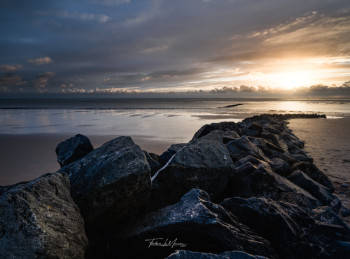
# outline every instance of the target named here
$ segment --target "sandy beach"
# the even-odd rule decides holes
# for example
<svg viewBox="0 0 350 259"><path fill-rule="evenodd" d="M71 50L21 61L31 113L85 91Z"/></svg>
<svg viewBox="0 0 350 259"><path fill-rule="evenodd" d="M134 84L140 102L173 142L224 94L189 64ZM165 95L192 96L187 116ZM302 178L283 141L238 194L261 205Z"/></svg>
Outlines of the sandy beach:
<svg viewBox="0 0 350 259"><path fill-rule="evenodd" d="M333 183L335 188L335 194L341 199L344 206L350 209L350 136L349 132L350 126L350 117L343 117L345 118L333 119L314 119L310 120L306 119L295 119L289 120L289 127L300 140L305 141L305 145L304 149L314 160L315 165L327 175ZM349 225L350 221L348 218L344 218Z"/></svg>

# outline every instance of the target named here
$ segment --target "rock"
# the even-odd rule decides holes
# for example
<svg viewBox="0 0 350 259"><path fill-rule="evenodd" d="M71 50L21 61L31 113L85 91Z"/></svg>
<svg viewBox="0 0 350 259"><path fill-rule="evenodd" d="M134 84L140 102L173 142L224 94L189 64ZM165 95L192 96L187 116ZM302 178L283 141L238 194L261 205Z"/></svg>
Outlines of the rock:
<svg viewBox="0 0 350 259"><path fill-rule="evenodd" d="M332 195L331 191L329 189L322 185L316 182L310 178L301 171L299 170L295 170L289 177L288 175L288 179L300 187L307 191L324 204L328 204L329 205L333 200L337 199L336 196Z"/></svg>
<svg viewBox="0 0 350 259"><path fill-rule="evenodd" d="M299 163L295 163L291 168L292 171L299 170L300 170L304 173L309 177L315 181L330 189L331 192L335 191L333 185L327 176L313 164L308 162L297 162Z"/></svg>
<svg viewBox="0 0 350 259"><path fill-rule="evenodd" d="M186 248L199 252L214 253L218 253L230 250L239 250L254 254L274 257L274 251L269 247L269 243L265 240L257 236L244 225L238 222L235 216L227 211L219 205L212 203L207 193L198 189L192 189L175 204L145 215L145 216L135 221L130 222L128 226L123 230L119 232L119 238L115 239L111 247L118 250L124 248L126 253L135 257L142 255L143 258L163 258L171 253L175 249L179 249L179 246L173 248L169 247L149 247L149 241L145 242L145 240L151 240L155 238L163 238L158 242L163 243L168 239L172 241L176 239L176 243L186 244Z"/></svg>
<svg viewBox="0 0 350 259"><path fill-rule="evenodd" d="M164 153L159 156L159 162L163 165L167 163L171 157L175 154L181 149L188 144L186 143L181 143L179 144L172 144Z"/></svg>
<svg viewBox="0 0 350 259"><path fill-rule="evenodd" d="M272 246L275 250L280 258L332 258L335 256L339 256L346 259L346 255L349 250L349 242L350 238L348 229L344 227L325 223L314 220L309 214L298 207L284 202L263 198L252 198L246 199L237 197L224 200L221 204L224 208L236 215L241 222L254 230L261 236L269 240Z"/></svg>
<svg viewBox="0 0 350 259"><path fill-rule="evenodd" d="M130 137L119 137L106 143L79 160L62 168L60 172L65 172L69 174L71 185L71 193L74 200L79 207L89 230L113 226L117 221L134 213L144 205L150 196L151 185L150 172L150 167L143 152L138 145L135 144Z"/></svg>
<svg viewBox="0 0 350 259"><path fill-rule="evenodd" d="M146 151L143 150L143 152L146 158L151 170L151 176L152 176L162 167L160 163L153 159L150 154Z"/></svg>
<svg viewBox="0 0 350 259"><path fill-rule="evenodd" d="M249 155L251 155L261 160L268 161L270 160L264 155L264 154L261 149L260 149L251 142L247 136L243 136L238 139L233 140L226 144L228 150L231 157L233 161L237 161Z"/></svg>
<svg viewBox="0 0 350 259"><path fill-rule="evenodd" d="M269 163L273 171L282 176L288 176L291 172L289 164L287 162L280 158L274 158L270 160L270 163Z"/></svg>
<svg viewBox="0 0 350 259"><path fill-rule="evenodd" d="M274 158L274 153L278 152L280 153L284 153L284 150L281 148L266 140L262 138L249 137L249 139L252 143L258 147L263 151L265 155L269 156L270 158Z"/></svg>
<svg viewBox="0 0 350 259"><path fill-rule="evenodd" d="M224 196L227 197L237 196L249 198L250 197L268 197L275 200L286 200L291 203L308 208L314 208L320 205L319 201L305 190L299 187L285 178L273 172L267 162L259 160L251 156L249 156L235 163L235 169L231 172L228 185Z"/></svg>
<svg viewBox="0 0 350 259"><path fill-rule="evenodd" d="M219 122L221 123L217 123L207 124L201 127L194 135L191 141L198 139L206 135L215 130L228 131L233 131L240 135L240 128L237 123L231 122Z"/></svg>
<svg viewBox="0 0 350 259"><path fill-rule="evenodd" d="M287 152L288 152L288 147L286 143L279 137L279 135L271 133L263 132L261 134L261 138L265 139L265 140L270 142L281 149L284 153Z"/></svg>
<svg viewBox="0 0 350 259"><path fill-rule="evenodd" d="M77 207L71 197L68 176L56 173L44 175L30 182L22 183L10 186L0 188L0 258L84 258L84 254L87 244L87 240L84 229L84 222Z"/></svg>
<svg viewBox="0 0 350 259"><path fill-rule="evenodd" d="M160 156L154 153L150 152L149 154L152 159L159 163L160 163L160 159L159 161L160 157L159 159Z"/></svg>
<svg viewBox="0 0 350 259"><path fill-rule="evenodd" d="M249 254L242 251L227 251L219 254L226 257L229 259L269 259L265 257L264 256L254 255Z"/></svg>
<svg viewBox="0 0 350 259"><path fill-rule="evenodd" d="M167 259L228 259L230 258L222 255L221 255L209 253L205 253L195 252L183 250L178 250L174 253L173 253L166 258Z"/></svg>
<svg viewBox="0 0 350 259"><path fill-rule="evenodd" d="M300 154L295 154L293 155L292 155L297 161L302 162L312 162L307 156Z"/></svg>
<svg viewBox="0 0 350 259"><path fill-rule="evenodd" d="M340 186L344 188L348 188L349 186L350 185L346 183L342 183Z"/></svg>
<svg viewBox="0 0 350 259"><path fill-rule="evenodd" d="M340 211L340 215L344 217L350 217L350 209L347 208L343 206L341 206Z"/></svg>
<svg viewBox="0 0 350 259"><path fill-rule="evenodd" d="M349 230L350 232L350 230L347 224L337 215L333 209L333 208L326 206L322 206L324 207L319 207L315 209L313 209L313 214L314 212L313 218L321 222L323 222L334 225L337 225Z"/></svg>
<svg viewBox="0 0 350 259"><path fill-rule="evenodd" d="M266 257L262 256L256 256L246 253L242 251L231 251L225 252L218 254L206 253L194 252L186 250L177 250L176 252L168 256L166 259L266 259Z"/></svg>
<svg viewBox="0 0 350 259"><path fill-rule="evenodd" d="M58 144L56 148L57 160L61 167L62 167L71 163L81 158L86 155L93 150L93 147L90 141L86 136L79 134L73 137L62 142Z"/></svg>
<svg viewBox="0 0 350 259"><path fill-rule="evenodd" d="M248 122L243 126L242 124L239 125L244 127L243 128L241 131L241 134L244 135L256 137L260 136L263 130L263 126L259 123L255 121L252 121Z"/></svg>
<svg viewBox="0 0 350 259"><path fill-rule="evenodd" d="M220 135L215 133L211 133L203 137L195 140L176 153L168 163L152 177L152 197L151 202L153 203L151 207L158 208L178 201L186 192L195 187L201 188L207 192L215 199L221 195L224 191L228 180L228 175L233 169L233 163Z"/></svg>

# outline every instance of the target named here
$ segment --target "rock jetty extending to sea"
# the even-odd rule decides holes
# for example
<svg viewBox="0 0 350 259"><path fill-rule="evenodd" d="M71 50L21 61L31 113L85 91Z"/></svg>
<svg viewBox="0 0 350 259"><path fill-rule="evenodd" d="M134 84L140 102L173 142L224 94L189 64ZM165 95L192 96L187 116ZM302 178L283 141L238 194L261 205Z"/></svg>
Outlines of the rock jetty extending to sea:
<svg viewBox="0 0 350 259"><path fill-rule="evenodd" d="M158 258L185 259L200 258L211 259L248 258L348 258L350 251L350 229L342 220L344 210L340 200L333 194L334 188L327 176L313 164L313 159L303 151L304 143L295 136L287 126L287 120L294 118L326 118L322 115L289 114L285 115L262 115L248 118L239 123L225 122L205 125L196 132L190 142L173 145L160 156L143 150L129 137L117 137L94 150L86 136L78 135L59 144L56 150L61 168L58 172L44 175L32 181L8 186L0 187L0 258Z"/></svg>

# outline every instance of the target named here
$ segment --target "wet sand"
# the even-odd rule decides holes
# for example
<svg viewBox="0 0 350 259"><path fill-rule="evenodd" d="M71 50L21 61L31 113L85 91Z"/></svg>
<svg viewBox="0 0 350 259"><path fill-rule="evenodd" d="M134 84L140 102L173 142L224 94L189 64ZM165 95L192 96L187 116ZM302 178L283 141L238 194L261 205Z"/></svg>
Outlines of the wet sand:
<svg viewBox="0 0 350 259"><path fill-rule="evenodd" d="M56 160L55 149L58 143L74 135L46 134L30 134L28 135L0 135L0 186L12 184L22 181L26 181L31 180L43 174L55 172L59 169L59 165ZM163 153L171 144L176 143L172 140L167 141L145 136L133 136L133 141L143 149L158 154ZM99 136L95 135L93 136L87 135L95 148L99 147L104 143L118 136Z"/></svg>
<svg viewBox="0 0 350 259"><path fill-rule="evenodd" d="M314 160L315 165L327 175L333 183L335 188L335 194L341 199L344 206L350 209L350 117L344 117L346 118L334 119L293 119L289 121L289 127L300 140L305 141L305 145L304 149ZM350 224L350 219L346 218L347 223Z"/></svg>

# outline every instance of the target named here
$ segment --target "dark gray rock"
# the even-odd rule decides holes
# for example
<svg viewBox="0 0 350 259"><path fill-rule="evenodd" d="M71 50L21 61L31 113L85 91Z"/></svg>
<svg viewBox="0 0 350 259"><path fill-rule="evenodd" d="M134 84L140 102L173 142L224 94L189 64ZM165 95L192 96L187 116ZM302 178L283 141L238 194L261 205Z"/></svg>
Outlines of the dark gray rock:
<svg viewBox="0 0 350 259"><path fill-rule="evenodd" d="M301 171L297 170L292 173L292 174L288 176L288 179L300 187L307 191L324 204L330 205L329 204L334 200L338 198L332 194L330 190L324 186L316 182L310 178Z"/></svg>
<svg viewBox="0 0 350 259"><path fill-rule="evenodd" d="M136 259L138 255L148 258L163 258L171 253L174 248L168 247L149 247L149 242L144 241L156 238L162 238L159 242L164 243L167 239L172 241L176 239L176 243L186 244L185 248L200 252L213 253L218 253L230 250L241 250L249 253L274 257L274 251L269 247L269 243L257 236L244 225L238 222L235 216L224 209L219 205L212 203L207 193L198 189L192 189L175 204L145 215L145 216L135 221L130 222L128 226L123 230L119 232L119 239L114 240L117 245L120 245L114 249L124 248L128 254L132 254ZM175 249L179 249L178 245Z"/></svg>
<svg viewBox="0 0 350 259"><path fill-rule="evenodd" d="M194 135L192 139L192 141L196 139L198 139L208 134L213 131L217 130L226 131L233 131L240 135L240 132L241 130L237 123L231 122L219 122L221 123L217 123L207 124L201 127Z"/></svg>
<svg viewBox="0 0 350 259"><path fill-rule="evenodd" d="M268 259L268 258L264 256L254 255L249 254L242 251L227 251L219 254L226 257L229 259Z"/></svg>
<svg viewBox="0 0 350 259"><path fill-rule="evenodd" d="M288 147L286 143L280 138L278 134L269 133L265 132L262 132L260 137L270 142L281 149L284 153L287 152L288 152Z"/></svg>
<svg viewBox="0 0 350 259"><path fill-rule="evenodd" d="M225 193L225 197L239 196L242 197L254 197L259 196L271 198L275 200L283 199L287 199L287 201L297 205L309 208L314 208L320 205L319 201L305 190L299 187L285 178L273 172L267 162L259 160L252 156L248 156L235 163L235 169L231 172L228 185Z"/></svg>
<svg viewBox="0 0 350 259"><path fill-rule="evenodd" d="M287 176L291 174L291 169L288 163L282 159L280 158L274 158L270 160L270 163L269 163L273 171L282 176Z"/></svg>
<svg viewBox="0 0 350 259"><path fill-rule="evenodd" d="M328 206L324 206L313 209L313 218L321 222L323 222L334 225L337 225L347 229L350 230L348 226L339 216L334 210L332 207Z"/></svg>
<svg viewBox="0 0 350 259"><path fill-rule="evenodd" d="M151 201L156 208L176 202L183 195L192 188L197 187L202 189L209 193L214 199L220 196L225 189L228 179L228 175L233 169L233 163L220 135L215 133L211 133L190 143L175 154L172 159L168 161L167 165L158 171L152 178L152 197Z"/></svg>
<svg viewBox="0 0 350 259"><path fill-rule="evenodd" d="M186 143L180 143L178 144L172 144L164 153L159 156L159 162L163 165L167 163L171 157L175 154L181 149L188 144Z"/></svg>
<svg viewBox="0 0 350 259"><path fill-rule="evenodd" d="M86 136L79 134L77 134L77 135L58 144L56 148L57 160L61 167L62 167L71 163L81 158L86 155L93 150L93 147L90 141Z"/></svg>
<svg viewBox="0 0 350 259"><path fill-rule="evenodd" d="M69 176L55 173L41 176L33 181L0 188L0 258L84 258L84 254L87 244L87 240L84 229L84 223L78 208L75 204L70 195Z"/></svg>
<svg viewBox="0 0 350 259"><path fill-rule="evenodd" d="M330 189L331 192L335 191L333 185L329 179L322 171L317 168L317 166L312 163L308 162L299 162L294 164L293 164L291 168L292 171L300 170L304 173L309 177L315 181Z"/></svg>
<svg viewBox="0 0 350 259"><path fill-rule="evenodd" d="M230 155L233 161L237 161L249 155L253 156L261 160L268 161L270 160L264 155L264 154L260 148L259 148L251 142L247 136L243 136L238 139L233 140L227 143L226 145Z"/></svg>
<svg viewBox="0 0 350 259"><path fill-rule="evenodd" d="M176 252L168 256L166 259L266 259L266 257L262 256L256 256L246 253L242 251L229 251L218 254L206 253L187 251L189 250L177 250Z"/></svg>
<svg viewBox="0 0 350 259"><path fill-rule="evenodd" d="M89 230L106 226L111 226L121 219L132 214L141 208L145 204L149 197L151 188L150 167L143 152L138 145L135 144L130 137L119 137L106 143L99 148L91 152L86 156L79 160L62 168L60 172L68 172L71 183L71 193L74 200L78 205L85 220L85 224L89 226Z"/></svg>
<svg viewBox="0 0 350 259"><path fill-rule="evenodd" d="M281 148L270 142L269 141L262 138L249 137L249 140L255 145L261 149L264 153L266 155L272 158L275 157L273 156L275 152L284 153L285 151Z"/></svg>
<svg viewBox="0 0 350 259"><path fill-rule="evenodd" d="M294 154L296 155L292 155L295 159L297 162L312 162L307 156L300 154Z"/></svg>
<svg viewBox="0 0 350 259"><path fill-rule="evenodd" d="M161 164L152 158L150 154L146 151L143 150L143 152L146 158L151 170L151 176L153 176L162 166Z"/></svg>
<svg viewBox="0 0 350 259"><path fill-rule="evenodd" d="M222 255L221 255L209 253L194 252L185 250L179 250L165 258L168 259L228 259L230 258Z"/></svg>
<svg viewBox="0 0 350 259"><path fill-rule="evenodd" d="M335 225L317 221L306 212L299 207L291 204L279 201L277 202L270 199L262 198L253 198L245 199L236 197L224 200L221 204L224 208L236 215L241 222L254 230L261 236L269 240L272 246L276 251L280 258L332 258L335 256L339 256L344 259L349 250L350 231L342 225Z"/></svg>
<svg viewBox="0 0 350 259"><path fill-rule="evenodd" d="M244 135L256 137L260 136L263 130L263 126L258 122L254 121L250 121L244 124L240 124L241 128L243 125L243 127L241 130L241 134Z"/></svg>

